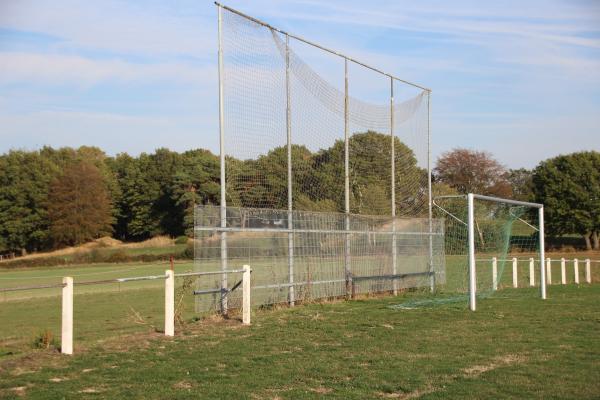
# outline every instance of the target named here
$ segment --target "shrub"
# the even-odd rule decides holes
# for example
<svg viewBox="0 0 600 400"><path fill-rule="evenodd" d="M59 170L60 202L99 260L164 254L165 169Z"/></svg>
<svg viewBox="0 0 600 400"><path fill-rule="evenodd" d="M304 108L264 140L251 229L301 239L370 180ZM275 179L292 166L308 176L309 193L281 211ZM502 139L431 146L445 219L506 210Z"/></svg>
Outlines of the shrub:
<svg viewBox="0 0 600 400"><path fill-rule="evenodd" d="M116 263L123 262L127 262L131 261L132 258L123 250L117 250L109 255L106 260L107 262Z"/></svg>
<svg viewBox="0 0 600 400"><path fill-rule="evenodd" d="M46 329L34 338L33 345L34 348L43 349L55 348L56 350L58 347L58 343L53 334L51 330Z"/></svg>
<svg viewBox="0 0 600 400"><path fill-rule="evenodd" d="M188 237L184 235L185 236L180 236L176 238L174 243L179 245L183 244L187 244L188 241Z"/></svg>

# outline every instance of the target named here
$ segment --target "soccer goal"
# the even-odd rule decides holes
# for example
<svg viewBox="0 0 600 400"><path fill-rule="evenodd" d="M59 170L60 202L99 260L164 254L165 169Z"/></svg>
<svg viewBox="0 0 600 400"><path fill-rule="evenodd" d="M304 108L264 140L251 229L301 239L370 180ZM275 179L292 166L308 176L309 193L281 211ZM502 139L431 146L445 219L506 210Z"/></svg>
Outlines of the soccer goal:
<svg viewBox="0 0 600 400"><path fill-rule="evenodd" d="M546 278L544 264L544 213L542 204L519 201L475 194L442 196L436 197L434 203L437 215L445 220L446 285L441 291L451 294L456 293L468 293L469 308L475 312L477 298L503 295L529 294L532 287L539 286L541 298L546 299Z"/></svg>

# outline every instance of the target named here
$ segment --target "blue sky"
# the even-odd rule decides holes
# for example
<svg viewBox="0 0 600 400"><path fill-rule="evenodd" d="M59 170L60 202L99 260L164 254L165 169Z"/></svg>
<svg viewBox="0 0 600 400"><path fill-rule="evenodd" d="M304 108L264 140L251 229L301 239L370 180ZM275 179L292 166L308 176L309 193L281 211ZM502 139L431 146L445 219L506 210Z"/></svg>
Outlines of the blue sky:
<svg viewBox="0 0 600 400"><path fill-rule="evenodd" d="M233 0L225 4L378 67L397 76L432 88L432 148L434 156L458 146L489 151L508 168L532 167L545 158L580 150L600 150L600 2L590 1L380 1L259 0L248 2ZM0 152L16 149L36 149L44 145L61 146L96 145L111 154L149 152L160 146L179 151L200 147L216 151L218 134L216 48L216 8L211 1L150 1L0 0Z"/></svg>

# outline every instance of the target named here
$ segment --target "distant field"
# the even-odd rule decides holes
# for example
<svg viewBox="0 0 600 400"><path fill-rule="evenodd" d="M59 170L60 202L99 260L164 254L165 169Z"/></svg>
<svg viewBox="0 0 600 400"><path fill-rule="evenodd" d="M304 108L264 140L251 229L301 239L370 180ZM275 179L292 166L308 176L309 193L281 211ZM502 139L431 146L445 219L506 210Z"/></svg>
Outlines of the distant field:
<svg viewBox="0 0 600 400"><path fill-rule="evenodd" d="M489 398L576 399L597 398L600 391L600 336L598 332L600 309L600 285L559 286L551 287L549 300L536 299L536 289L504 290L505 297L481 300L475 314L456 304L397 311L388 307L410 298L410 294L395 297L332 303L254 312L252 327L242 327L238 321L189 322L173 339L166 339L148 329L75 349L77 354L70 357L40 349L30 356L4 355L0 360L0 397L41 399L98 397L116 399L144 398L311 399L331 398L342 399L472 399ZM107 296L102 306L114 309L118 298ZM42 303L31 303L31 320L38 317L35 311ZM106 330L110 320L99 320L96 326ZM95 318L96 302L88 317Z"/></svg>

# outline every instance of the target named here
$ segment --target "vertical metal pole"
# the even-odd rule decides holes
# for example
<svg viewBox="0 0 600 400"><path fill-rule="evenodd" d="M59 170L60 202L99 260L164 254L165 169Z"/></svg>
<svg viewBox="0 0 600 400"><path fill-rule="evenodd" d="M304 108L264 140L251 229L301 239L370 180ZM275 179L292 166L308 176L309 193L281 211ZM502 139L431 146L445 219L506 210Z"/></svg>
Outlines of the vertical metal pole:
<svg viewBox="0 0 600 400"><path fill-rule="evenodd" d="M391 147L391 202L392 224L392 231L394 232L392 235L392 274L397 275L397 240L395 232L396 228L396 199L395 192L396 188L395 177L395 148L394 125L394 80L390 76L390 125ZM393 282L393 294L398 295L398 282L394 277Z"/></svg>
<svg viewBox="0 0 600 400"><path fill-rule="evenodd" d="M348 76L348 62L347 58L344 58L344 67L345 71L344 84L345 88L344 101L344 169L345 215L345 227L346 231L350 231L350 202L349 169L349 121ZM350 234L346 232L344 266L345 273L347 297L350 289L349 284L351 278L350 271Z"/></svg>
<svg viewBox="0 0 600 400"><path fill-rule="evenodd" d="M220 144L220 184L221 188L220 199L221 228L226 228L227 224L226 217L226 187L225 164L224 119L224 104L223 81L224 77L223 68L222 30L222 7L218 5L218 66L219 88L219 122ZM227 270L227 232L221 231L221 268L223 271ZM221 279L221 310L223 314L227 314L227 296L223 295L228 286L227 278L227 274L223 273Z"/></svg>
<svg viewBox="0 0 600 400"><path fill-rule="evenodd" d="M575 284L579 284L579 262L577 258L576 257L573 261L574 277L574 282Z"/></svg>
<svg viewBox="0 0 600 400"><path fill-rule="evenodd" d="M538 211L539 227L539 241L540 263L540 281L541 299L547 299L546 288L546 272L544 267L545 253L544 225L544 210L542 206Z"/></svg>
<svg viewBox="0 0 600 400"><path fill-rule="evenodd" d="M428 206L429 228L429 262L430 282L430 289L432 293L435 291L435 272L433 262L433 225L432 202L432 190L431 145L431 131L430 127L431 123L430 109L431 97L431 92L429 91L427 95L427 112L428 116L427 127L427 158L428 180Z"/></svg>
<svg viewBox="0 0 600 400"><path fill-rule="evenodd" d="M293 229L293 192L292 181L293 177L292 172L292 148L291 125L291 106L290 83L290 71L289 48L289 35L286 35L286 118L287 140L287 160L288 166L287 170L288 190L288 229ZM289 302L290 306L295 306L294 275L294 234L290 231L288 234L288 271L290 287L289 288Z"/></svg>
<svg viewBox="0 0 600 400"><path fill-rule="evenodd" d="M468 201L468 242L469 264L469 307L471 311L476 311L476 276L475 253L474 226L474 198L472 193L469 193L467 197Z"/></svg>

